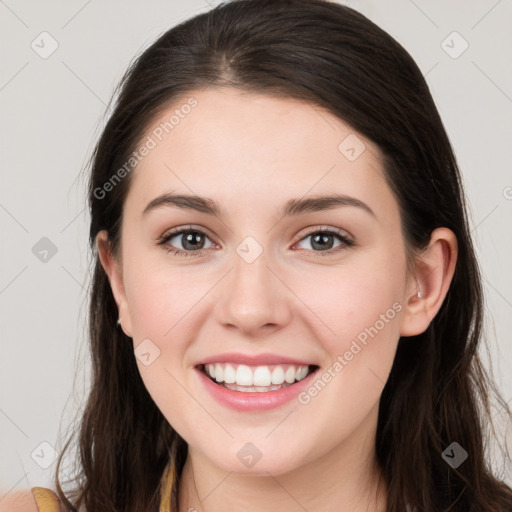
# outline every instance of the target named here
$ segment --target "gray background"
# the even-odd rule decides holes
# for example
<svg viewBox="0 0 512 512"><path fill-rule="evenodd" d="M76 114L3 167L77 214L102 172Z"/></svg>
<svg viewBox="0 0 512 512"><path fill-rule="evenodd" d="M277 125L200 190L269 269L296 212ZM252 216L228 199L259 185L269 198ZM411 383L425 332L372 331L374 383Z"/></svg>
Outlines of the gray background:
<svg viewBox="0 0 512 512"><path fill-rule="evenodd" d="M51 445L60 451L59 428L64 432L86 394L89 374L85 330L89 261L87 212L85 208L85 187L79 175L105 122L105 108L115 87L131 60L169 27L218 3L201 0L157 1L56 1L49 2L0 0L0 53L1 157L0 222L2 237L0 288L1 326L0 391L0 498L10 491L39 485L52 486L53 469ZM512 349L510 339L512 324L511 218L512 206L511 144L512 140L512 4L510 0L455 1L397 0L384 2L364 1L344 2L360 11L394 36L411 54L423 70L458 157L469 202L472 230L483 272L487 306L486 328L496 380L508 403L512 402ZM44 237L48 238L58 251L43 261ZM40 54L51 50L52 38L59 44L55 52L44 59ZM485 350L481 351L484 362L489 363ZM460 56L465 40L470 45ZM52 36L39 36L44 30Z"/></svg>

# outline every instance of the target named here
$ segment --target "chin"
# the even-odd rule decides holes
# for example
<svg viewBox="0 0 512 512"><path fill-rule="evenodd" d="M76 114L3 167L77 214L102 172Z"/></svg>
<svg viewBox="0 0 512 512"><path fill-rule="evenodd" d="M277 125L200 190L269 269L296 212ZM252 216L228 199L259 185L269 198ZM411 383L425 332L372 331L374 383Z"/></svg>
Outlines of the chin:
<svg viewBox="0 0 512 512"><path fill-rule="evenodd" d="M248 444L234 452L233 457L226 458L226 453L223 453L221 458L212 458L211 460L219 467L228 472L240 475L255 476L269 476L269 474L275 476L293 471L302 464L298 457L291 454L288 458L280 449L272 448L272 452L265 454L265 450L257 450Z"/></svg>

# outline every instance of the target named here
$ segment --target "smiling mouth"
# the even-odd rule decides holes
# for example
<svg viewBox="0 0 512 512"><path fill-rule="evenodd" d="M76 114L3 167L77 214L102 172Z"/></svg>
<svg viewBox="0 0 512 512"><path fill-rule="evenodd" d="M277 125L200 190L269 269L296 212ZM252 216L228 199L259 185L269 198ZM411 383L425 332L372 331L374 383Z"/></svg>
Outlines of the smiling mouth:
<svg viewBox="0 0 512 512"><path fill-rule="evenodd" d="M206 377L219 386L233 391L248 392L270 392L279 390L294 385L312 374L320 368L316 365L295 366L291 365L277 365L273 366L272 381L269 385L254 385L263 382L259 377L254 379L252 384L247 384L250 379L250 368L245 365L236 365L244 367L241 374L232 370L229 376L224 379L225 372L217 370L217 374L213 369L216 365L208 365L202 364L196 368L207 376ZM276 366L282 369L275 370ZM284 368L287 368L285 373ZM264 366L263 368L269 368Z"/></svg>

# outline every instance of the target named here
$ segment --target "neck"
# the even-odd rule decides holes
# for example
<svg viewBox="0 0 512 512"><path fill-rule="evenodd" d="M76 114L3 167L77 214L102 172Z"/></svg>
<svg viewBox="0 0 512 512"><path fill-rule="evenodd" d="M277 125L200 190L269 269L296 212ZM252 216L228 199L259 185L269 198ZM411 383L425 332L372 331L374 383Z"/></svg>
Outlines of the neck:
<svg viewBox="0 0 512 512"><path fill-rule="evenodd" d="M361 426L351 437L316 459L288 472L275 475L262 476L242 475L225 471L214 464L202 454L189 446L187 458L180 478L178 498L180 512L233 512L241 510L248 512L291 510L296 511L313 510L317 512L325 512L336 510L342 512L384 512L386 508L386 488L382 474L375 462L375 427L367 431Z"/></svg>

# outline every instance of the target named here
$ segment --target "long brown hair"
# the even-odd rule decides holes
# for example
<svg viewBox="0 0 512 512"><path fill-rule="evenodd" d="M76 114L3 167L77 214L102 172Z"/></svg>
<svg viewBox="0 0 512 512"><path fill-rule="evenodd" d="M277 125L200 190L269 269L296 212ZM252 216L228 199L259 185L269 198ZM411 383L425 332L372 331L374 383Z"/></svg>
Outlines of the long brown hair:
<svg viewBox="0 0 512 512"><path fill-rule="evenodd" d="M485 451L487 440L496 431L486 428L491 424L491 394L507 414L511 413L477 355L483 333L483 295L481 278L470 234L461 177L452 148L422 73L402 46L362 14L346 6L322 0L234 0L192 18L165 32L133 62L118 86L116 104L93 152L89 182L90 242L94 257L89 316L89 332L93 382L78 430L78 473L66 497L59 483L59 468L71 437L60 454L55 477L58 493L70 511L84 506L89 512L158 510L160 478L167 463L171 460L179 476L188 452L186 443L166 420L146 390L138 370L131 341L116 325L117 309L108 280L96 253L95 238L100 230L107 230L114 255L118 255L122 207L132 178L129 171L111 187L104 187L126 163L152 120L175 99L188 92L211 86L223 86L299 99L324 107L378 145L383 156L386 178L399 204L408 256L425 247L434 228L446 226L455 233L458 243L458 259L452 283L441 309L423 334L400 339L391 374L381 396L376 441L376 454L388 488L388 512L403 512L408 504L419 511L511 511L512 490L494 476ZM455 469L445 462L442 453L454 440L468 452L468 459ZM172 505L177 512L177 478L172 490Z"/></svg>

